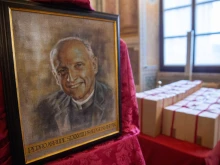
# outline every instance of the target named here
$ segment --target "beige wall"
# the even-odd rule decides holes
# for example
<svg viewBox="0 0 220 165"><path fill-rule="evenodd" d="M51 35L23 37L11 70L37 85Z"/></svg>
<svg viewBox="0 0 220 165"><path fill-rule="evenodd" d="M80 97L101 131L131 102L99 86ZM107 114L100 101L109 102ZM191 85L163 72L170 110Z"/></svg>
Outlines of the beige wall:
<svg viewBox="0 0 220 165"><path fill-rule="evenodd" d="M147 1L146 11L147 13L147 50L147 65L155 65L159 67L159 0L156 0L152 2L151 1Z"/></svg>
<svg viewBox="0 0 220 165"><path fill-rule="evenodd" d="M103 12L113 14L118 14L119 12L119 1L121 0L90 0L91 7L92 6L95 10L96 11Z"/></svg>
<svg viewBox="0 0 220 165"><path fill-rule="evenodd" d="M130 35L135 36L133 35L138 35L138 1L130 0L119 0L119 7L120 21L120 25L121 35L122 37L126 37L126 35Z"/></svg>
<svg viewBox="0 0 220 165"><path fill-rule="evenodd" d="M157 68L159 68L159 0L90 0L92 5L96 11L111 13L120 15L120 36L127 44L131 63L134 77L137 91L149 89L147 86L154 87L156 76Z"/></svg>
<svg viewBox="0 0 220 165"><path fill-rule="evenodd" d="M107 12L105 13L118 14L119 12L119 2L118 1L120 0L102 0L103 2L102 1L103 5L103 11Z"/></svg>

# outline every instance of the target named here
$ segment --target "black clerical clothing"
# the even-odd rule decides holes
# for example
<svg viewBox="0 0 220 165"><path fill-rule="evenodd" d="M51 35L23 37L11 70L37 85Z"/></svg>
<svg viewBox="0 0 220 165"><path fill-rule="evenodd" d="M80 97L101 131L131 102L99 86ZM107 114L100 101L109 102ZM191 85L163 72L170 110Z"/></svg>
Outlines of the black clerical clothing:
<svg viewBox="0 0 220 165"><path fill-rule="evenodd" d="M39 140L43 140L63 135L88 128L107 122L112 121L115 115L114 106L114 102L112 90L106 85L100 82L96 81L95 85L94 94L86 103L81 106L76 104L69 95L67 95L61 90L51 94L41 101L35 110L36 115L35 118L34 132L33 136Z"/></svg>

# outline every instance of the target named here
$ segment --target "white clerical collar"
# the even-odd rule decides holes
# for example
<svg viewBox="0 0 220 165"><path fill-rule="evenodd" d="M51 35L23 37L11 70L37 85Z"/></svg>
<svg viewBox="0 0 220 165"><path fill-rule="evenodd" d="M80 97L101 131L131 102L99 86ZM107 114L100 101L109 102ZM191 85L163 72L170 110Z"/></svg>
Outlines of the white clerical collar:
<svg viewBox="0 0 220 165"><path fill-rule="evenodd" d="M94 89L91 94L90 94L88 98L82 101L77 101L72 98L73 102L74 102L81 107L84 103L85 103L93 96L94 92Z"/></svg>

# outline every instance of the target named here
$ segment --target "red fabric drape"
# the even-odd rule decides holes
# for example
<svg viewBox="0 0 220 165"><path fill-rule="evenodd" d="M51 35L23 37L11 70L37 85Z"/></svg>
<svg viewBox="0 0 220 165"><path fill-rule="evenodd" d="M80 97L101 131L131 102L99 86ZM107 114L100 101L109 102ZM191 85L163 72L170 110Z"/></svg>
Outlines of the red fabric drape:
<svg viewBox="0 0 220 165"><path fill-rule="evenodd" d="M47 163L47 165L145 165L145 164L140 146L139 147L139 142L136 136L132 136L126 135L127 136L122 136L120 139L114 140L109 141L100 145L97 145L90 149L74 154L70 155L67 157Z"/></svg>
<svg viewBox="0 0 220 165"><path fill-rule="evenodd" d="M3 94L2 81L2 76L0 71L0 164L3 165L7 165L11 164L11 160L10 151L9 145L8 132L6 124L6 116L4 106Z"/></svg>
<svg viewBox="0 0 220 165"><path fill-rule="evenodd" d="M54 4L63 3L67 3L73 5L89 10L95 10L91 7L90 2L90 0L31 0L33 1L41 3L46 3L44 2Z"/></svg>
<svg viewBox="0 0 220 165"><path fill-rule="evenodd" d="M134 82L132 71L130 61L126 44L123 40L120 40L120 64L121 84L121 92L122 112L122 131L125 133L138 134L139 132L139 119L137 102L136 97L136 91L135 87Z"/></svg>

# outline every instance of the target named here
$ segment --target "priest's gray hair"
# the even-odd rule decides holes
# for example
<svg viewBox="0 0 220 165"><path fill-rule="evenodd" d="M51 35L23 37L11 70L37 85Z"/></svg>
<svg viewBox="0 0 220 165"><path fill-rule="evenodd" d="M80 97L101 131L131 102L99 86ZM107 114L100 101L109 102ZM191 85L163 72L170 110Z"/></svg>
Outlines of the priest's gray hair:
<svg viewBox="0 0 220 165"><path fill-rule="evenodd" d="M90 56L91 60L95 57L91 47L91 44L86 40L84 40L78 37L69 37L61 39L54 45L54 46L51 51L50 54L50 60L52 67L52 69L54 69L54 65L53 60L55 56L56 56L59 51L59 50L65 42L70 41L79 41L83 43L85 47L88 52L89 56Z"/></svg>

